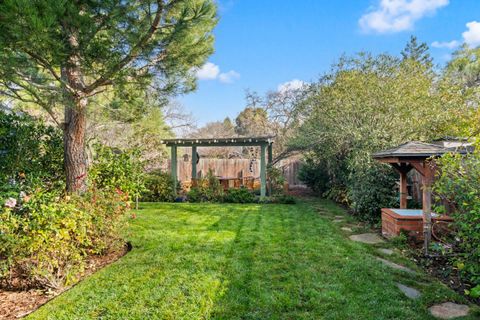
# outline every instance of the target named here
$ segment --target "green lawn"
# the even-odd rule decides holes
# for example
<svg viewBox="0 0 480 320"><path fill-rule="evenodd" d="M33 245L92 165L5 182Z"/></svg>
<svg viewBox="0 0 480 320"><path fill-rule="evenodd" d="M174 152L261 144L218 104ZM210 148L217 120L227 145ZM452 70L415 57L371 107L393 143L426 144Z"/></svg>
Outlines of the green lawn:
<svg viewBox="0 0 480 320"><path fill-rule="evenodd" d="M119 261L98 272L38 310L28 319L343 319L432 319L427 310L432 303L453 300L463 302L461 298L444 286L422 274L413 275L389 269L376 260L377 251L375 247L352 242L331 218L336 215L344 215L343 211L329 202L312 201L293 205L166 204L144 204L131 224L131 239L134 249ZM395 283L399 282L419 288L423 294L418 301L409 300L397 288ZM400 256L388 257L399 262Z"/></svg>

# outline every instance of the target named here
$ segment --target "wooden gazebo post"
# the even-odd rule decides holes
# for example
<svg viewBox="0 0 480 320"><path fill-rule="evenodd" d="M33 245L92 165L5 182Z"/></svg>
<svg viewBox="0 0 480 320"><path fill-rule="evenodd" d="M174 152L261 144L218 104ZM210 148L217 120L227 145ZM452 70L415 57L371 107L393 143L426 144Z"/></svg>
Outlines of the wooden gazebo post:
<svg viewBox="0 0 480 320"><path fill-rule="evenodd" d="M192 146L192 154L191 158L192 164L192 169L191 176L192 186L196 186L197 184L197 160L198 162L197 153L197 148L196 146Z"/></svg>
<svg viewBox="0 0 480 320"><path fill-rule="evenodd" d="M432 188L434 177L435 171L435 167L432 161L426 160L425 161L412 163L412 166L421 174L422 178L422 196L423 224L424 244L424 248L425 254L428 254L428 249L430 245L432 232L432 214L431 210L432 204Z"/></svg>
<svg viewBox="0 0 480 320"><path fill-rule="evenodd" d="M410 164L406 163L391 163L392 166L399 172L400 176L400 209L406 209L407 207L408 197L407 180L407 176L408 174L413 168Z"/></svg>
<svg viewBox="0 0 480 320"><path fill-rule="evenodd" d="M261 184L260 195L263 199L266 195L266 144L262 144L261 146L260 169L260 176Z"/></svg>
<svg viewBox="0 0 480 320"><path fill-rule="evenodd" d="M176 197L177 194L177 179L178 175L177 168L177 147L176 145L172 145L171 148L171 172L173 183L173 192Z"/></svg>
<svg viewBox="0 0 480 320"><path fill-rule="evenodd" d="M270 144L269 142L267 150L268 152L267 156L268 155L267 159L268 167L272 166L273 162L273 146L271 142ZM268 187L267 185L268 196L271 196L273 192L272 187L271 179L268 179Z"/></svg>

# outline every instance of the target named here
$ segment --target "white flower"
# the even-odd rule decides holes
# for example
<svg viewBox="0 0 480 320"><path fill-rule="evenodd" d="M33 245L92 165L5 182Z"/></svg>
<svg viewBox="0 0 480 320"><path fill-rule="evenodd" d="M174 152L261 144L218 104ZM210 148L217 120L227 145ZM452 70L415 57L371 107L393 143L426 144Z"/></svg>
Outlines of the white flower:
<svg viewBox="0 0 480 320"><path fill-rule="evenodd" d="M16 206L17 202L18 201L14 198L10 198L12 197L8 198L5 202L5 206L10 208L14 208Z"/></svg>

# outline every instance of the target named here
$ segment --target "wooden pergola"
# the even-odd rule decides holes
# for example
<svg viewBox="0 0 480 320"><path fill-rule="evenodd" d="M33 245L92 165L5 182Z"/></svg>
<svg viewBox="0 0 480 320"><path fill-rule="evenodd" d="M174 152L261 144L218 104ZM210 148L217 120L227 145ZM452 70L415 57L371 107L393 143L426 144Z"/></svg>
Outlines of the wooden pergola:
<svg viewBox="0 0 480 320"><path fill-rule="evenodd" d="M449 152L468 153L468 146L460 142L456 143L447 141L438 141L435 143L429 143L413 141L401 145L392 149L385 150L374 154L373 158L380 162L389 164L399 172L400 176L400 209L407 209L407 174L414 168L422 177L422 212L423 222L424 246L425 252L427 252L431 238L432 226L432 214L431 210L432 204L432 186L434 179L436 170L436 166L433 159Z"/></svg>
<svg viewBox="0 0 480 320"><path fill-rule="evenodd" d="M192 181L197 180L197 147L246 147L251 146L256 147L260 147L260 191L261 197L265 197L267 193L267 175L266 171L267 163L270 164L273 162L273 153L272 149L273 141L273 137L269 136L262 137L245 137L197 139L171 139L163 140L162 142L171 148L171 174L176 184L178 175L177 170L177 147L191 147L192 153L191 161L192 165Z"/></svg>

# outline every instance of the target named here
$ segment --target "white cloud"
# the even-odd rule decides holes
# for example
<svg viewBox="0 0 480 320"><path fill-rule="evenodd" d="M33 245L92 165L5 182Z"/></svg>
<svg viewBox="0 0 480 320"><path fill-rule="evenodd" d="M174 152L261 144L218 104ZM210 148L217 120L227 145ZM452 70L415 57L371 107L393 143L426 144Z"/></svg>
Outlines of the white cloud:
<svg viewBox="0 0 480 320"><path fill-rule="evenodd" d="M365 32L390 33L403 31L412 29L416 21L417 21L427 15L435 14L436 10L449 4L449 0L380 0L379 5L362 16L359 21L360 28Z"/></svg>
<svg viewBox="0 0 480 320"><path fill-rule="evenodd" d="M468 30L462 33L462 37L463 37L465 43L471 47L476 47L480 45L480 22L474 21L470 22L466 24Z"/></svg>
<svg viewBox="0 0 480 320"><path fill-rule="evenodd" d="M467 30L462 33L463 41L466 44L471 47L476 47L480 46L480 22L475 21L471 21L466 24ZM443 42L435 41L432 43L432 47L439 48L443 48L454 49L460 46L462 41L455 40L448 42Z"/></svg>
<svg viewBox="0 0 480 320"><path fill-rule="evenodd" d="M277 90L280 92L286 92L292 90L296 90L300 89L306 85L306 82L302 81L298 79L294 79L292 80L278 85Z"/></svg>
<svg viewBox="0 0 480 320"><path fill-rule="evenodd" d="M231 83L235 80L239 78L240 78L240 74L233 70L229 71L228 72L219 74L218 78L220 82L225 83Z"/></svg>
<svg viewBox="0 0 480 320"><path fill-rule="evenodd" d="M219 66L211 62L208 62L200 68L195 71L196 75L199 80L218 80L223 83L232 83L236 79L240 78L240 74L233 70L227 72L221 73Z"/></svg>
<svg viewBox="0 0 480 320"><path fill-rule="evenodd" d="M215 65L214 63L208 62L195 72L198 79L203 80L212 80L216 79L219 75L220 74L220 70L219 66Z"/></svg>
<svg viewBox="0 0 480 320"><path fill-rule="evenodd" d="M456 40L453 40L449 42L444 42L434 41L431 45L432 47L437 48L444 48L453 49L457 48L460 44L460 42Z"/></svg>

